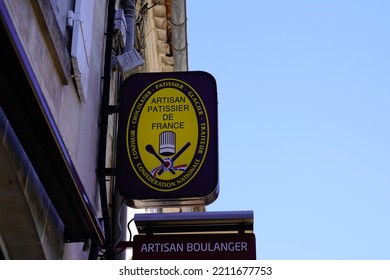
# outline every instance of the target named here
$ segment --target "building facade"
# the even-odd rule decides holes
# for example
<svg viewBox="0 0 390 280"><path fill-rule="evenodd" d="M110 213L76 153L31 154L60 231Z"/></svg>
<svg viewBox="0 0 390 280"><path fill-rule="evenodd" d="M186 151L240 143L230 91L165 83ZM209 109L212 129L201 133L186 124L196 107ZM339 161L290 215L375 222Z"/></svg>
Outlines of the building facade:
<svg viewBox="0 0 390 280"><path fill-rule="evenodd" d="M0 76L2 87L0 95L0 259L93 259L122 257L115 246L123 237L122 230L126 228L128 209L121 206L121 198L115 191L115 161L118 94L121 84L127 76L136 72L187 71L187 45L185 0L156 1L152 0L40 0L26 1L0 0ZM124 66L119 57L130 53L132 60Z"/></svg>

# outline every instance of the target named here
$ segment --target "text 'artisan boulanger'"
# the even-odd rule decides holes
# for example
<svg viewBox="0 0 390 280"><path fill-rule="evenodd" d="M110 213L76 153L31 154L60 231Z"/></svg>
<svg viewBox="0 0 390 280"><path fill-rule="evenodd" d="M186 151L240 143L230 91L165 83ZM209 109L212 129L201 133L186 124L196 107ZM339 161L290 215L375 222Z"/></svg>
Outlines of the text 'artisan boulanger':
<svg viewBox="0 0 390 280"><path fill-rule="evenodd" d="M204 243L202 242L198 242L194 243L146 243L142 244L141 248L141 252L148 253L154 253L161 252L165 253L182 252L224 252L222 251L229 252L237 252L248 251L248 246L247 242L217 242L213 243L209 242Z"/></svg>

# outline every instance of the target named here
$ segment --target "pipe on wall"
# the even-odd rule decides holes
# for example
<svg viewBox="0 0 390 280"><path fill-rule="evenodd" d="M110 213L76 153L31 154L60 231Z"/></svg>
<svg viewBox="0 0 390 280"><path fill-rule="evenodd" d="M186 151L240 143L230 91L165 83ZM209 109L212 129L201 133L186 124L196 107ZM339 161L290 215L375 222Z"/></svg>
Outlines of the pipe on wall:
<svg viewBox="0 0 390 280"><path fill-rule="evenodd" d="M105 236L105 243L106 259L113 259L112 231L109 212L109 208L107 195L106 174L106 151L108 127L109 105L112 57L112 51L114 35L115 1L116 0L108 0L108 6L106 38L106 42L104 60L103 89L101 102L100 123L99 150L97 169L98 175L97 173L100 190L100 195Z"/></svg>
<svg viewBox="0 0 390 280"><path fill-rule="evenodd" d="M123 197L116 190L113 194L113 199L112 203L113 205L112 220L113 238L116 244L122 239L127 223L127 206L123 206ZM134 48L134 40L135 32L134 34L135 22L135 11L136 0L123 0L123 7L125 16L126 32L126 39L125 44L122 50L122 53L128 52ZM113 257L116 259L125 259L125 251L123 250L114 254Z"/></svg>
<svg viewBox="0 0 390 280"><path fill-rule="evenodd" d="M186 0L171 0L171 18L170 18L172 29L172 43L174 62L174 71L188 71L188 53L187 30Z"/></svg>

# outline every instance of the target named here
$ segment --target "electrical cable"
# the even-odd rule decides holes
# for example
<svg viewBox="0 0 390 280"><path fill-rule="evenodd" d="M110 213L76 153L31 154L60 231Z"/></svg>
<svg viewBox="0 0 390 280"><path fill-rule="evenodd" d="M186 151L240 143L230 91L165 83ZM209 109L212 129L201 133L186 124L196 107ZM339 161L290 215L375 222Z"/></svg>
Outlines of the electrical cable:
<svg viewBox="0 0 390 280"><path fill-rule="evenodd" d="M121 201L121 205L118 212L119 212L118 214L117 221L120 232L120 235L118 239L114 244L113 248L115 248L121 240L122 238L123 232L120 220L121 219L121 215L122 209L125 204L124 203L125 200L124 199Z"/></svg>
<svg viewBox="0 0 390 280"><path fill-rule="evenodd" d="M129 232L129 240L127 241L131 242L132 238L132 233L130 227L131 222L135 221L134 220L134 218L130 220L127 224L127 228Z"/></svg>
<svg viewBox="0 0 390 280"><path fill-rule="evenodd" d="M129 240L127 241L131 242L132 238L132 232L130 228L130 224L134 221L134 218L130 220L127 224L127 228L129 232ZM126 250L126 247L122 247L124 248L121 248L121 250L113 254L115 256L121 253L125 250Z"/></svg>

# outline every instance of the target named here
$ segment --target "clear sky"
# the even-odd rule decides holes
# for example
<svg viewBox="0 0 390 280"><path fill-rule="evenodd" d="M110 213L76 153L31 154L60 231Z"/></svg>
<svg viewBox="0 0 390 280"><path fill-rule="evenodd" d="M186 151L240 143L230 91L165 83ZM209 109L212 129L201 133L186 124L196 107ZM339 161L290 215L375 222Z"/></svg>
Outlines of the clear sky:
<svg viewBox="0 0 390 280"><path fill-rule="evenodd" d="M261 0L255 1L187 0L189 70L202 70L211 73L217 80L219 99L219 123L220 197L208 207L208 211L254 210L258 259L390 259L390 1L384 0Z"/></svg>

